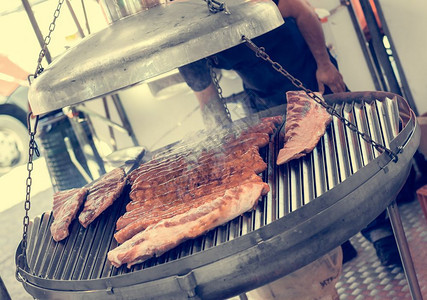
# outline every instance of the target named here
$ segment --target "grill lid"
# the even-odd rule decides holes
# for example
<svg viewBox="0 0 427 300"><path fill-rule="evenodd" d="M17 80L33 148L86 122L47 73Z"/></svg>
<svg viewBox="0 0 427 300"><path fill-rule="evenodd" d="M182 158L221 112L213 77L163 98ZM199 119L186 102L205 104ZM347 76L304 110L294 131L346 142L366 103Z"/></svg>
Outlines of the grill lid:
<svg viewBox="0 0 427 300"><path fill-rule="evenodd" d="M29 90L29 98L33 113L37 115L87 100L99 97L146 80L184 65L227 49L242 42L242 35L253 38L263 34L283 24L283 19L275 4L271 1L257 0L227 0L227 7L231 14L221 13L211 14L203 0L180 0L161 5L117 21L103 30L88 37L55 61L34 81Z"/></svg>

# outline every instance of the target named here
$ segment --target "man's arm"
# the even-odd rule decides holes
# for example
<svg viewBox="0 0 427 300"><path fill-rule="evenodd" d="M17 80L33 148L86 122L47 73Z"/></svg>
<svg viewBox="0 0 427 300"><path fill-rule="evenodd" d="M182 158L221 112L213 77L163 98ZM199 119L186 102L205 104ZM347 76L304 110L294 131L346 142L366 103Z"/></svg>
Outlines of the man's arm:
<svg viewBox="0 0 427 300"><path fill-rule="evenodd" d="M279 0L278 7L283 17L291 17L295 19L299 29L310 49L317 63L317 69L316 76L319 88L319 92L324 93L324 85L327 85L333 93L340 92L344 92L346 89L342 76L330 60L325 44L325 40L321 24L312 6L305 0Z"/></svg>
<svg viewBox="0 0 427 300"><path fill-rule="evenodd" d="M212 81L209 68L205 59L203 59L179 68L181 74L189 86L193 91L199 103L204 123L208 129L212 129L218 126L225 126L230 124L226 110L222 100L220 98L217 90Z"/></svg>
<svg viewBox="0 0 427 300"><path fill-rule="evenodd" d="M219 126L225 126L230 125L231 121L228 117L223 101L219 96L218 92L212 81L208 87L201 91L194 91L195 95L199 102L202 115L204 123L208 129L212 129Z"/></svg>

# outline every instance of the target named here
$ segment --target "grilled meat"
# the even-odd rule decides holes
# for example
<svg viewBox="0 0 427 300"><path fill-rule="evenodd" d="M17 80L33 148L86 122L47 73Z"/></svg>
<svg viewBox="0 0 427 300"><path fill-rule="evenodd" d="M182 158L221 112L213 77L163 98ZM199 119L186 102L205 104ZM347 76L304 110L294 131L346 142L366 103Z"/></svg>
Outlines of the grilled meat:
<svg viewBox="0 0 427 300"><path fill-rule="evenodd" d="M54 220L50 228L51 234L54 240L58 242L66 238L69 234L69 226L76 216L87 194L88 189L84 188L76 188L57 192L53 195L53 207L52 211Z"/></svg>
<svg viewBox="0 0 427 300"><path fill-rule="evenodd" d="M284 146L279 152L277 160L277 164L280 165L303 156L312 151L316 146L321 137L324 135L327 126L332 120L331 115L319 104L315 102L303 91L291 91L287 93L287 113L285 131Z"/></svg>
<svg viewBox="0 0 427 300"><path fill-rule="evenodd" d="M261 180L258 176L254 175L252 178L242 183L238 186L224 191L222 195L213 195L212 199L197 207L193 208L186 212L161 221L150 226L130 239L108 253L108 259L116 267L126 263L128 267L146 260L154 255L158 256L173 248L184 241L198 236L254 208L260 196L266 194L269 189L268 185Z"/></svg>
<svg viewBox="0 0 427 300"><path fill-rule="evenodd" d="M124 170L121 168L117 168L105 174L94 183L89 189L88 195L82 211L79 215L79 222L85 228L92 222L120 196L126 184L126 176Z"/></svg>

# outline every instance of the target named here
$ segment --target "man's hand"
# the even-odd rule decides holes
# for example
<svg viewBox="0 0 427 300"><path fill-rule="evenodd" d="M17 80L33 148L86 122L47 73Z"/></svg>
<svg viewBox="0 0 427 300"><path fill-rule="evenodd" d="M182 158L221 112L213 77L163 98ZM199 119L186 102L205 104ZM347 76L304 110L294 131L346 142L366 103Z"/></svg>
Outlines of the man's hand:
<svg viewBox="0 0 427 300"><path fill-rule="evenodd" d="M318 90L322 95L325 90L325 85L328 86L333 93L344 92L346 91L346 87L343 78L341 74L334 65L330 62L329 64L323 65L317 68L316 76L318 85Z"/></svg>
<svg viewBox="0 0 427 300"><path fill-rule="evenodd" d="M332 92L344 92L346 89L342 76L330 60L329 54L326 49L325 40L322 27L313 7L311 5L307 0L279 0L278 7L283 17L291 17L295 19L298 27L308 46L317 64L317 69L316 76L318 83L319 92L323 94L326 85L330 88Z"/></svg>

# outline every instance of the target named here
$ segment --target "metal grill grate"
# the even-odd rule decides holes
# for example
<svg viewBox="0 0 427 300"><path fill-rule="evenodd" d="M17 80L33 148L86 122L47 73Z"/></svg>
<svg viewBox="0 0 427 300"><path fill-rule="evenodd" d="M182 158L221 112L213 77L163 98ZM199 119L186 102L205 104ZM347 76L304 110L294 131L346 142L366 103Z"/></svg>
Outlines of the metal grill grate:
<svg viewBox="0 0 427 300"><path fill-rule="evenodd" d="M242 247L249 242L255 244L267 239L263 234L269 235L269 231L259 231L260 228L278 223L274 221L288 219L280 229L286 231L293 222L310 220L312 215L309 209L297 215L293 213L312 202L329 190L340 186L363 167L370 163L381 154L334 118L326 133L312 153L279 167L275 165L276 155L282 144L282 135L276 135L276 139L260 151L269 168L262 174L264 180L270 184L271 191L261 199L257 208L196 239L188 241L159 257L134 266L130 270L123 266L119 268L112 267L106 258L107 251L117 245L113 237L116 219L124 212L128 198L126 193L85 230L77 221L72 223L71 234L65 241L57 243L51 238L49 228L53 217L47 213L33 221L29 234L28 255L29 274L35 278L31 282L42 289L67 290L82 290L81 281L88 281L88 290L104 289L113 286L128 286L133 285L143 278L144 282L164 277L159 273L146 271L174 262L168 267L169 273L182 260L178 273L191 270L192 264L182 258L200 258L208 249L221 248L228 255L231 248ZM386 98L367 102L349 102L336 104L336 108L342 115L356 124L358 129L369 134L375 140L389 146L392 139L399 134L399 112L397 99ZM213 261L220 260L222 253L218 249L210 255ZM298 239L314 239L311 235L297 236L293 242L297 243ZM329 204L325 201L317 204L317 208L325 209ZM320 241L318 248L319 258L325 248ZM129 279L129 273L138 274L138 278ZM114 284L107 281L116 277L118 281ZM362 228L356 228L347 239ZM331 243L344 242L330 240ZM240 242L231 245L230 241Z"/></svg>

